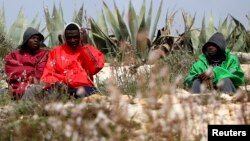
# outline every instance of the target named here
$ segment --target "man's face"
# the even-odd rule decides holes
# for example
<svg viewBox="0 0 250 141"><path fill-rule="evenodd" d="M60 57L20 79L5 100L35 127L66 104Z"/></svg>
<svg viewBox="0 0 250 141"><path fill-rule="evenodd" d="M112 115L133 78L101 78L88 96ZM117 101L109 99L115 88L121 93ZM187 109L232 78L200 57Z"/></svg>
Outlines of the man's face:
<svg viewBox="0 0 250 141"><path fill-rule="evenodd" d="M32 37L28 40L27 45L29 50L30 48L30 51L35 51L39 49L41 44L41 40L43 40L39 37L41 36L35 35L31 36Z"/></svg>
<svg viewBox="0 0 250 141"><path fill-rule="evenodd" d="M80 34L79 30L67 30L65 31L65 35L66 43L73 49L74 49L78 47L80 42Z"/></svg>
<svg viewBox="0 0 250 141"><path fill-rule="evenodd" d="M207 54L211 56L216 55L218 51L217 47L215 46L217 45L209 44L206 49Z"/></svg>

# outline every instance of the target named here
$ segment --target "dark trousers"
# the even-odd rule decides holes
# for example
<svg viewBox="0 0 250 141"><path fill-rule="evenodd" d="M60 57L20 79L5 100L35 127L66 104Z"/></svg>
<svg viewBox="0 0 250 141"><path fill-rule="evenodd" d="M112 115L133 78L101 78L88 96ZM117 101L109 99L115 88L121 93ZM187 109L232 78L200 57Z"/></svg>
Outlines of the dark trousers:
<svg viewBox="0 0 250 141"><path fill-rule="evenodd" d="M219 88L215 85L212 86L214 89L219 90L225 93L232 93L236 92L236 89L234 85L230 79L228 78L226 78L220 81L223 81L221 86ZM192 93L201 93L201 86L202 82L198 79L196 79L193 81L192 88Z"/></svg>
<svg viewBox="0 0 250 141"><path fill-rule="evenodd" d="M65 93L66 92L69 93L69 94L74 96L75 98L86 97L91 95L97 91L97 89L95 87L85 86L81 88L83 88L83 89L81 93L79 95L79 92L78 92L80 88L79 89L77 88L65 88ZM33 84L28 87L27 88L22 96L21 99L34 99L36 94L42 93L43 89L41 85L37 85ZM64 89L64 88L60 88L56 89L51 88L51 89L44 90L46 91L50 94L51 94L56 91L53 90L59 91L57 90L59 89ZM13 100L20 99L20 98L16 97L13 97ZM1 89L0 91L1 93Z"/></svg>
<svg viewBox="0 0 250 141"><path fill-rule="evenodd" d="M95 93L98 90L94 87L86 86L84 86L80 88L67 88L69 87L63 88L53 88L46 90L49 94L52 94L54 92L59 92L57 91L64 92L65 92L75 97L76 98L86 97L91 95ZM81 89L83 90L80 90Z"/></svg>
<svg viewBox="0 0 250 141"><path fill-rule="evenodd" d="M72 95L76 98L85 97L89 96L96 92L97 90L95 87L85 86L82 88L84 89L82 94L80 95L77 94L77 91L80 89L76 88L70 88L68 89L68 93Z"/></svg>

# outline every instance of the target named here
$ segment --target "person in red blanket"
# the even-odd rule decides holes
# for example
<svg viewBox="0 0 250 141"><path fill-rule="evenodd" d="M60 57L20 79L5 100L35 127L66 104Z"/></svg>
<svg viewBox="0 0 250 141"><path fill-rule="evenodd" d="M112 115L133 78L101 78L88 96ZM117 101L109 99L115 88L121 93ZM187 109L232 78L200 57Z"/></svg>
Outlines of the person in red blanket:
<svg viewBox="0 0 250 141"><path fill-rule="evenodd" d="M9 90L11 91L14 97L14 99L18 99L22 97L23 97L24 93L29 90L29 87L36 82L40 82L39 81L42 75L48 56L48 51L45 49L40 48L45 45L43 44L44 38L44 36L37 30L31 27L28 27L24 33L23 36L23 40L21 45L15 50L11 52L6 56L4 60L5 62L5 72L7 76L7 81Z"/></svg>
<svg viewBox="0 0 250 141"><path fill-rule="evenodd" d="M76 98L81 97L88 96L96 92L96 88L93 82L93 75L100 71L104 66L104 54L100 52L97 48L89 44L82 44L81 41L82 32L80 26L75 23L70 23L65 26L64 32L62 35L65 41L62 45L57 46L51 50L50 49L48 60L41 79L48 87L57 86L67 86L68 90L68 93L74 95Z"/></svg>

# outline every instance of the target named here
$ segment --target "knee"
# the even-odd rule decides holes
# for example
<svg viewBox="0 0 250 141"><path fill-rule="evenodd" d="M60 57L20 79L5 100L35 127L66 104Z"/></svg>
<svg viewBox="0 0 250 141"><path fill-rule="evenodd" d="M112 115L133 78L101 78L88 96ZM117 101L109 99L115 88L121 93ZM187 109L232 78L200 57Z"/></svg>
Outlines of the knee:
<svg viewBox="0 0 250 141"><path fill-rule="evenodd" d="M192 86L196 86L201 84L201 81L199 79L195 79L192 84Z"/></svg>
<svg viewBox="0 0 250 141"><path fill-rule="evenodd" d="M223 78L225 79L220 80L218 84L219 85L233 84L231 80L232 79L227 78Z"/></svg>
<svg viewBox="0 0 250 141"><path fill-rule="evenodd" d="M199 79L195 79L192 84L192 93L200 93L201 91L200 86L201 88L201 81Z"/></svg>
<svg viewBox="0 0 250 141"><path fill-rule="evenodd" d="M231 79L227 78L224 78L223 81L226 82L232 82Z"/></svg>

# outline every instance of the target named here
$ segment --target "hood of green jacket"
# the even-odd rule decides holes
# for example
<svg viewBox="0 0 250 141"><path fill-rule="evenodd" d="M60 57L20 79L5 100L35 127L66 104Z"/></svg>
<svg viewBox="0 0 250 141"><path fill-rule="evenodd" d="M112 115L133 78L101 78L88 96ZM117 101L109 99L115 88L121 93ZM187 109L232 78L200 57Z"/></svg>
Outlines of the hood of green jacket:
<svg viewBox="0 0 250 141"><path fill-rule="evenodd" d="M205 55L205 50L208 44L212 43L218 46L218 50L219 48L221 52L224 53L225 53L226 47L226 40L225 40L223 35L221 33L217 32L218 33L213 34L213 36L211 36L209 40L204 44L202 48L202 51Z"/></svg>

